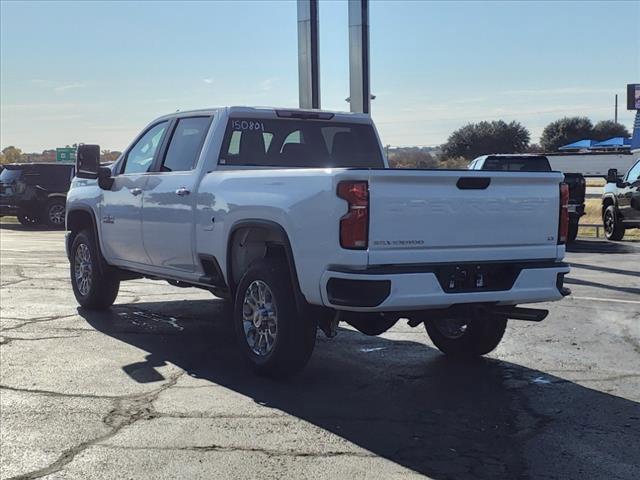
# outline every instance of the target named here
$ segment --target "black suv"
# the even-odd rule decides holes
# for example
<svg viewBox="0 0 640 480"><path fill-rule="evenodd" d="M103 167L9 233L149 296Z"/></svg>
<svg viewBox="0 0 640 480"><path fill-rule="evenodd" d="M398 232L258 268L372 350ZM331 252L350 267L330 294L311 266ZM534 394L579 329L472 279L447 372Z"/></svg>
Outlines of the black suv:
<svg viewBox="0 0 640 480"><path fill-rule="evenodd" d="M0 216L16 216L22 225L36 225L42 223L55 228L63 228L65 223L66 195L69 189L71 180L75 173L75 166L71 164L39 163L27 163L23 164L5 164L0 175Z"/></svg>
<svg viewBox="0 0 640 480"><path fill-rule="evenodd" d="M612 240L620 240L624 237L626 228L640 228L640 159L630 169L622 179L618 178L618 173L616 169L611 169L608 171L607 182L604 191L602 202L602 213L605 232L607 239Z"/></svg>

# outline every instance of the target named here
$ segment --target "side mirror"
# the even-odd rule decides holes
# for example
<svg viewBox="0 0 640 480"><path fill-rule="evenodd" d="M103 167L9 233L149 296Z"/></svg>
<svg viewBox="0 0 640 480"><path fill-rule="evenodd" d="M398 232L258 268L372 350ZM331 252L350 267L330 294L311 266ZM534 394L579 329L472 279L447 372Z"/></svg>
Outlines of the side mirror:
<svg viewBox="0 0 640 480"><path fill-rule="evenodd" d="M100 149L99 145L80 144L77 149L76 168L76 175L78 178L97 179L100 167Z"/></svg>
<svg viewBox="0 0 640 480"><path fill-rule="evenodd" d="M98 174L98 184L101 189L106 190L111 190L112 186L113 186L114 180L111 176L111 169L108 167L99 167Z"/></svg>
<svg viewBox="0 0 640 480"><path fill-rule="evenodd" d="M608 170L607 177L606 176L607 183L617 183L618 178L618 174L617 169L613 168Z"/></svg>

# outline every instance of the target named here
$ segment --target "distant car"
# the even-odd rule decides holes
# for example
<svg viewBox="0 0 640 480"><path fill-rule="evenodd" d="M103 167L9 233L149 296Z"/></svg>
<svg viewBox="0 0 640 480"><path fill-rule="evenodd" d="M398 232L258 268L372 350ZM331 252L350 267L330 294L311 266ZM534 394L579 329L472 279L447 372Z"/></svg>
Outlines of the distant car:
<svg viewBox="0 0 640 480"><path fill-rule="evenodd" d="M529 154L494 154L492 155L486 155L476 158L470 163L468 168L472 170L503 171L536 172L551 172L553 170L547 157L543 155ZM571 242L575 241L578 232L579 220L585 213L585 205L586 183L583 175L579 173L564 173L565 177L564 182L569 186L569 231L567 241Z"/></svg>
<svg viewBox="0 0 640 480"><path fill-rule="evenodd" d="M623 239L626 229L633 228L640 228L640 160L638 160L629 170L621 180L616 169L610 169L608 173L607 180L604 190L602 202L602 215L606 238L610 240L619 240Z"/></svg>
<svg viewBox="0 0 640 480"><path fill-rule="evenodd" d="M66 195L75 172L75 166L71 164L39 163L26 163L24 164L6 164L0 174L0 216L16 216L22 225L36 225L42 223L55 228L63 228L65 223L66 203Z"/></svg>

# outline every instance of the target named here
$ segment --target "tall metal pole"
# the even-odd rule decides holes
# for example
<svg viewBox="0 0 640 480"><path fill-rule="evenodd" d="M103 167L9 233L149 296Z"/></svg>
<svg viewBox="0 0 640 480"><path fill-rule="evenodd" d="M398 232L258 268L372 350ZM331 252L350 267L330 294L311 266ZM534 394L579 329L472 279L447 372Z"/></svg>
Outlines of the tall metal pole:
<svg viewBox="0 0 640 480"><path fill-rule="evenodd" d="M618 94L615 94L615 112L614 121L617 125L618 121Z"/></svg>
<svg viewBox="0 0 640 480"><path fill-rule="evenodd" d="M370 85L369 42L369 0L349 0L348 8L349 22L349 53L350 87L350 111L370 114L370 104L371 100Z"/></svg>
<svg viewBox="0 0 640 480"><path fill-rule="evenodd" d="M319 49L318 28L319 23L318 10L318 0L297 0L298 47L299 93L299 102L300 108L313 109L320 109L320 104Z"/></svg>

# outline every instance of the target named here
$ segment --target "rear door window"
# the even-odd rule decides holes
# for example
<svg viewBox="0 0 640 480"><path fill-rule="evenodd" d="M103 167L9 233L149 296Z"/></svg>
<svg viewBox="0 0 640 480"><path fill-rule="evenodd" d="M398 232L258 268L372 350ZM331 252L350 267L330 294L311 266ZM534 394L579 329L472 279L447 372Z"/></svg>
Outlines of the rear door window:
<svg viewBox="0 0 640 480"><path fill-rule="evenodd" d="M191 117L179 119L173 132L161 169L162 172L181 171L188 171L193 169L196 165L210 123L211 117Z"/></svg>

